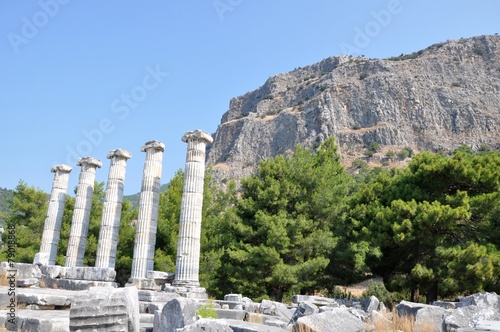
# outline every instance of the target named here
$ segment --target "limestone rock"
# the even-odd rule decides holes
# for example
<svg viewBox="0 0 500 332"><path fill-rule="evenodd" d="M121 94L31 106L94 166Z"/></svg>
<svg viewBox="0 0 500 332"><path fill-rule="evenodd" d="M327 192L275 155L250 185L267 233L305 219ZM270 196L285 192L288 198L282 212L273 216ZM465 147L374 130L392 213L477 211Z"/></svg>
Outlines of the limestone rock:
<svg viewBox="0 0 500 332"><path fill-rule="evenodd" d="M176 298L166 303L162 310L161 314L160 323L160 331L165 332L174 332L178 329L190 325L195 322L196 318L196 310L195 301L190 299L182 298Z"/></svg>
<svg viewBox="0 0 500 332"><path fill-rule="evenodd" d="M226 294L224 297L224 301L238 302L242 302L243 299L241 294Z"/></svg>
<svg viewBox="0 0 500 332"><path fill-rule="evenodd" d="M203 318L190 325L187 326L181 329L178 329L177 332L234 332L231 328L228 323L222 320L208 319Z"/></svg>
<svg viewBox="0 0 500 332"><path fill-rule="evenodd" d="M329 305L338 306L338 304L337 300L330 298L308 295L294 295L292 298L292 303L294 303L298 304L302 302L310 302L318 306L322 306Z"/></svg>
<svg viewBox="0 0 500 332"><path fill-rule="evenodd" d="M369 300L367 301L366 306L366 312L369 313L378 309L380 302L375 296L371 296Z"/></svg>
<svg viewBox="0 0 500 332"><path fill-rule="evenodd" d="M281 332L286 331L285 329L278 327L249 322L244 321L232 320L223 320L228 323L233 332Z"/></svg>
<svg viewBox="0 0 500 332"><path fill-rule="evenodd" d="M352 315L349 311L344 308L335 308L334 310L302 317L298 319L298 320L294 325L293 331L303 331L320 332L324 331L335 332L362 332L365 328L365 324L359 319Z"/></svg>
<svg viewBox="0 0 500 332"><path fill-rule="evenodd" d="M319 312L319 308L314 304L306 301L299 304L292 317L290 323L296 323L299 318L317 313Z"/></svg>
<svg viewBox="0 0 500 332"><path fill-rule="evenodd" d="M239 179L254 173L259 161L276 155L292 153L299 142L306 148L314 148L329 137L335 137L345 165L349 167L354 159L360 157L364 158L363 153L372 142L378 142L384 151L391 149L396 152L410 146L413 150L450 151L464 144L476 149L484 145L496 150L500 149L500 71L500 36L491 35L449 41L431 46L421 52L413 59L399 61L368 59L363 57L341 56L331 57L317 63L269 78L260 88L232 99L215 134L214 144L209 147L207 162L213 167L215 179Z"/></svg>

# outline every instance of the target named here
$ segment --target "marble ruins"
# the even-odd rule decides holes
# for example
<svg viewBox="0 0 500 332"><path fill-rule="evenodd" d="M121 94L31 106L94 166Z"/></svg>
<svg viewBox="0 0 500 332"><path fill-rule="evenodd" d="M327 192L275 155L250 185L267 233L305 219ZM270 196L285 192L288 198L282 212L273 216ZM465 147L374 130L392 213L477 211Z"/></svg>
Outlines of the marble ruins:
<svg viewBox="0 0 500 332"><path fill-rule="evenodd" d="M58 297L74 298L73 292L92 292L88 301L71 301L71 310L75 309L76 317L88 318L92 307L101 302L100 312L108 306L114 306L115 310L125 310L128 302L141 302L141 312L145 312L152 303L164 302L179 297L202 301L208 298L205 290L198 282L200 251L200 241L206 144L213 141L211 135L199 129L185 133L181 140L187 144L187 154L178 243L177 272L153 271L162 165L162 160L165 144L155 140L146 142L140 150L146 154L145 159L134 247L131 276L123 292L115 281L115 267L120 220L127 161L133 156L130 152L120 149L110 151L107 156L110 164L104 200L95 266L83 266L96 171L102 167L102 161L92 157L84 157L77 161L80 171L64 267L55 265L68 183L72 167L63 164L52 167L54 178L39 252L35 256L32 264L15 263L13 267L5 262L0 265L0 275L7 279L8 271L16 271L16 287L25 290L30 289L57 297L54 292L66 291ZM66 308L70 303L64 299L54 304L35 304L40 309ZM84 322L76 323L83 330ZM134 321L128 327L139 326ZM0 323L0 329L10 326ZM111 297L117 300L98 300Z"/></svg>

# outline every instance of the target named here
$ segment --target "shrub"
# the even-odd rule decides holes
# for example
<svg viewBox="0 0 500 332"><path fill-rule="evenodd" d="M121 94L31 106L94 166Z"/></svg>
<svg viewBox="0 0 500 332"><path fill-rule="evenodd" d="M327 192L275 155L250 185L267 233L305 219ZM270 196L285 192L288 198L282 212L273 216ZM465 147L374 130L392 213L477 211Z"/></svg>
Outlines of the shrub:
<svg viewBox="0 0 500 332"><path fill-rule="evenodd" d="M356 168L359 169L364 169L369 167L368 163L363 160L359 158L357 158L352 162L351 166Z"/></svg>
<svg viewBox="0 0 500 332"><path fill-rule="evenodd" d="M396 154L395 153L392 149L388 151L387 150L386 156L387 158L392 159L394 158Z"/></svg>
<svg viewBox="0 0 500 332"><path fill-rule="evenodd" d="M368 284L368 287L366 291L361 295L365 298L368 298L372 296L376 296L379 301L383 302L389 306L392 306L393 298L392 294L388 291L383 283L379 282L370 281Z"/></svg>
<svg viewBox="0 0 500 332"><path fill-rule="evenodd" d="M213 318L217 319L218 317L218 315L215 309L215 306L212 300L207 304L202 306L196 310L196 313L197 315L202 317L203 318Z"/></svg>
<svg viewBox="0 0 500 332"><path fill-rule="evenodd" d="M275 97L271 94L267 94L263 99L273 100L274 98Z"/></svg>
<svg viewBox="0 0 500 332"><path fill-rule="evenodd" d="M360 74L359 79L359 80L363 80L369 76L369 74L365 72L364 72Z"/></svg>
<svg viewBox="0 0 500 332"><path fill-rule="evenodd" d="M461 87L461 84L458 82L454 82L450 85L453 87Z"/></svg>
<svg viewBox="0 0 500 332"><path fill-rule="evenodd" d="M485 51L484 48L478 47L474 47L473 49L473 53L480 56L484 55Z"/></svg>

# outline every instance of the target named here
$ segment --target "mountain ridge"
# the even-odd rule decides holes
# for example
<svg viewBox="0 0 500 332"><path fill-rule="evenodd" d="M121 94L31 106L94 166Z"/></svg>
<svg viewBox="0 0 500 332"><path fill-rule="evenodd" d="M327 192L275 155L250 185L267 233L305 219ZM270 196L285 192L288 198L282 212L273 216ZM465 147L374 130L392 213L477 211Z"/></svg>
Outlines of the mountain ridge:
<svg viewBox="0 0 500 332"><path fill-rule="evenodd" d="M413 53L385 59L369 59L364 57L344 56L329 57L317 63L270 77L262 86L241 96L233 98L214 135L214 142L207 151L207 163L214 170L214 178L220 181L231 178L240 179L255 172L259 160L282 154L292 154L297 143L314 150L328 137L335 136L345 167L350 167L353 161L360 158L375 165L382 164L387 158L382 154L390 150L396 153L408 147L417 152L423 150L450 152L462 145L467 145L476 150L484 148L500 150L500 36L488 35L438 43ZM370 154L366 153L375 142L381 149Z"/></svg>

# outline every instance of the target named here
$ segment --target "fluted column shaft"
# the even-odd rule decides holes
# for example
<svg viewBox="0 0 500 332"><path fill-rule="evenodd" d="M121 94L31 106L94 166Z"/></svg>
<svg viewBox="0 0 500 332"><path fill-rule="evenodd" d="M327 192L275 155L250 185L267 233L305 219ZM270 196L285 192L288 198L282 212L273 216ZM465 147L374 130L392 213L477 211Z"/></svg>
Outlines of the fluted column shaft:
<svg viewBox="0 0 500 332"><path fill-rule="evenodd" d="M181 139L188 144L186 160L183 194L181 204L180 224L178 241L175 278L173 285L178 286L191 286L195 287L199 286L199 271L200 245L202 214L205 162L206 144L213 141L212 137L207 133L200 130L197 130L186 133Z"/></svg>
<svg viewBox="0 0 500 332"><path fill-rule="evenodd" d="M98 243L96 261L95 266L105 268L114 268L115 266L120 222L122 206L123 193L126 169L126 162L131 156L130 152L120 149L109 151L107 157L111 162L103 205L102 217Z"/></svg>
<svg viewBox="0 0 500 332"><path fill-rule="evenodd" d="M146 152L146 158L143 175L139 206L139 211L136 229L136 233L132 265L131 278L135 279L146 278L146 274L148 270L153 270L154 266L154 255L156 239L159 199L160 181L162 169L162 160L164 148L164 144L157 141L149 141L141 149L142 152Z"/></svg>
<svg viewBox="0 0 500 332"><path fill-rule="evenodd" d="M77 165L81 167L73 214L69 240L67 249L65 266L70 267L78 267L83 266L83 261L85 250L91 210L95 176L97 167L101 168L102 164L98 159L90 157L84 157L79 160Z"/></svg>
<svg viewBox="0 0 500 332"><path fill-rule="evenodd" d="M64 164L54 166L51 170L51 172L55 173L48 207L47 215L45 221L43 233L41 242L40 251L35 257L34 263L45 265L55 265L57 253L57 249L60 237L60 230L64 211L64 207L69 177L72 168Z"/></svg>

